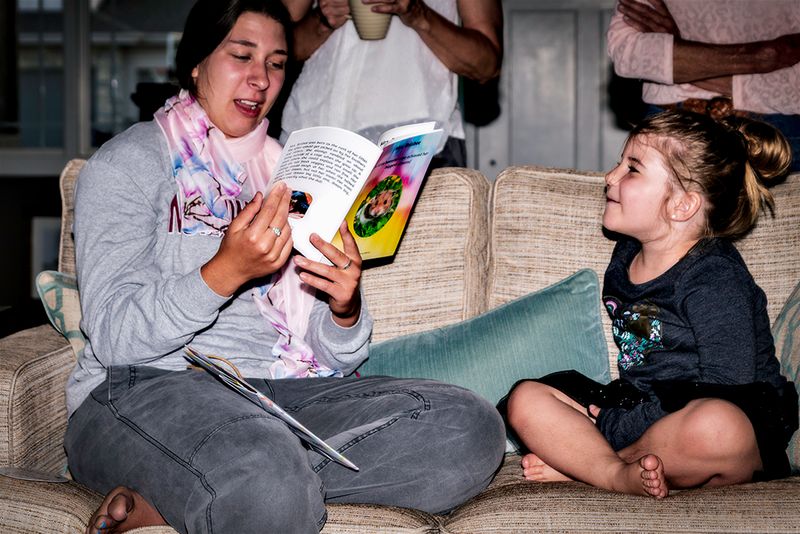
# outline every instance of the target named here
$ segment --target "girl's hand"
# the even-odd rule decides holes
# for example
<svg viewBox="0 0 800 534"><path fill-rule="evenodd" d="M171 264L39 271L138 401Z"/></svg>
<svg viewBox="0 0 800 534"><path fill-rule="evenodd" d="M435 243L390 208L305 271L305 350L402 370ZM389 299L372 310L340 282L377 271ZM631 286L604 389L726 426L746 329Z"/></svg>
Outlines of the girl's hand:
<svg viewBox="0 0 800 534"><path fill-rule="evenodd" d="M344 246L344 252L339 250L316 234L311 235L310 241L326 258L332 262L333 266L313 261L301 256L295 256L295 263L305 271L299 274L303 282L329 295L329 305L335 322L342 327L349 327L355 324L359 317L361 308L361 304L359 287L360 283L362 259L354 239L349 231L347 224L343 222L339 229Z"/></svg>
<svg viewBox="0 0 800 534"><path fill-rule="evenodd" d="M272 274L280 269L288 259L292 249L291 229L287 222L291 192L282 182L274 187L265 200L259 191L252 200L231 222L214 257L201 268L201 274L205 282L215 293L225 296L231 295L243 284L250 280Z"/></svg>
<svg viewBox="0 0 800 534"><path fill-rule="evenodd" d="M601 408L595 405L590 405L587 409L587 414L592 421L596 422L597 418L598 418L601 411Z"/></svg>

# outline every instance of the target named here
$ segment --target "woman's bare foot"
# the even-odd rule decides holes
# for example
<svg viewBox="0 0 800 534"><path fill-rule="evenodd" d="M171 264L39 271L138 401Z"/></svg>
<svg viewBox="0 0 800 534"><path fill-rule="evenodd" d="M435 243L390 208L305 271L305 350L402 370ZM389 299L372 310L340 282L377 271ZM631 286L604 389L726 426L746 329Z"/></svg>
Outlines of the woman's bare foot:
<svg viewBox="0 0 800 534"><path fill-rule="evenodd" d="M149 526L168 525L156 509L139 494L130 488L119 486L110 491L90 520L86 530L86 534L107 534L122 533L135 528Z"/></svg>
<svg viewBox="0 0 800 534"><path fill-rule="evenodd" d="M540 482L571 481L572 479L562 474L548 465L535 454L529 453L524 456L521 462L524 477L528 480Z"/></svg>
<svg viewBox="0 0 800 534"><path fill-rule="evenodd" d="M666 497L669 491L664 472L663 464L658 456L650 454L641 457L638 461L627 464L623 467L619 477L612 485L612 489L625 493L637 495L643 494L659 499Z"/></svg>

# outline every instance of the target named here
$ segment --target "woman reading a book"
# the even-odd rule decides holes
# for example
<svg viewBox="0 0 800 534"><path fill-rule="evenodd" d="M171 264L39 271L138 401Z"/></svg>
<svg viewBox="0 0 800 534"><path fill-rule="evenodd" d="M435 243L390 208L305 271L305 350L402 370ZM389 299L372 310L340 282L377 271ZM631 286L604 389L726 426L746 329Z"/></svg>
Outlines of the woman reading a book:
<svg viewBox="0 0 800 534"><path fill-rule="evenodd" d="M175 61L182 91L155 114L154 121L137 124L104 145L86 164L77 184L74 228L83 323L89 341L67 385L69 423L65 444L73 478L107 495L86 529L91 533L123 532L140 526L167 523L181 532L317 532L326 522L325 502L379 503L441 513L482 491L502 458L505 434L499 416L490 404L462 388L423 380L347 376L366 358L372 321L360 295L361 256L346 226L342 226L343 251L313 235L312 243L333 265L292 256L292 231L287 223L291 192L281 185L264 192L281 147L267 136L264 117L281 89L289 47L288 16L279 0L200 0L191 10ZM223 358L254 387L361 468L358 472L311 450L285 423L201 370L187 368L184 347Z"/></svg>

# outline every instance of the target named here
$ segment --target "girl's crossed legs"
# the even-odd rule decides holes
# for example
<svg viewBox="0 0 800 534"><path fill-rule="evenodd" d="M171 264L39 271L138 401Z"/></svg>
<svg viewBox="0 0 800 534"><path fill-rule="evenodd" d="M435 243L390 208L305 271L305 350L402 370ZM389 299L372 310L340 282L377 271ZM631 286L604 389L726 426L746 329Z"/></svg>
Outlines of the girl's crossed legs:
<svg viewBox="0 0 800 534"><path fill-rule="evenodd" d="M616 452L597 428L587 409L559 390L536 381L524 381L514 388L508 399L508 421L532 453L523 458L524 475L531 480L548 481L576 479L601 488L625 493L650 495L659 499L667 496L669 488L728 485L748 481L762 465L754 431L748 417L732 403L717 399L698 399L657 421L633 444Z"/></svg>

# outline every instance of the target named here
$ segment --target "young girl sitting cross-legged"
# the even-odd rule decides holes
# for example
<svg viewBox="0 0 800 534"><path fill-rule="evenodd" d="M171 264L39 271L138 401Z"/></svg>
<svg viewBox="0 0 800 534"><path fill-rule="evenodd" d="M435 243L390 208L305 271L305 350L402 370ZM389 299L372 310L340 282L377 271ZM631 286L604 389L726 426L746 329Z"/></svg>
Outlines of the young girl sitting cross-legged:
<svg viewBox="0 0 800 534"><path fill-rule="evenodd" d="M766 309L766 299L731 241L750 231L761 209L773 200L762 182L785 173L792 156L785 139L769 125L747 119L714 120L702 115L667 111L647 119L633 130L625 145L621 162L606 175L606 203L602 225L620 235L604 278L603 301L612 319L614 337L620 349L618 360L620 379L603 386L571 370L517 383L500 406L512 430L530 452L521 460L525 478L536 481L579 480L604 489L663 498L671 488L725 485L786 476L790 473L785 448L797 426L798 410L796 388L780 374Z"/></svg>

